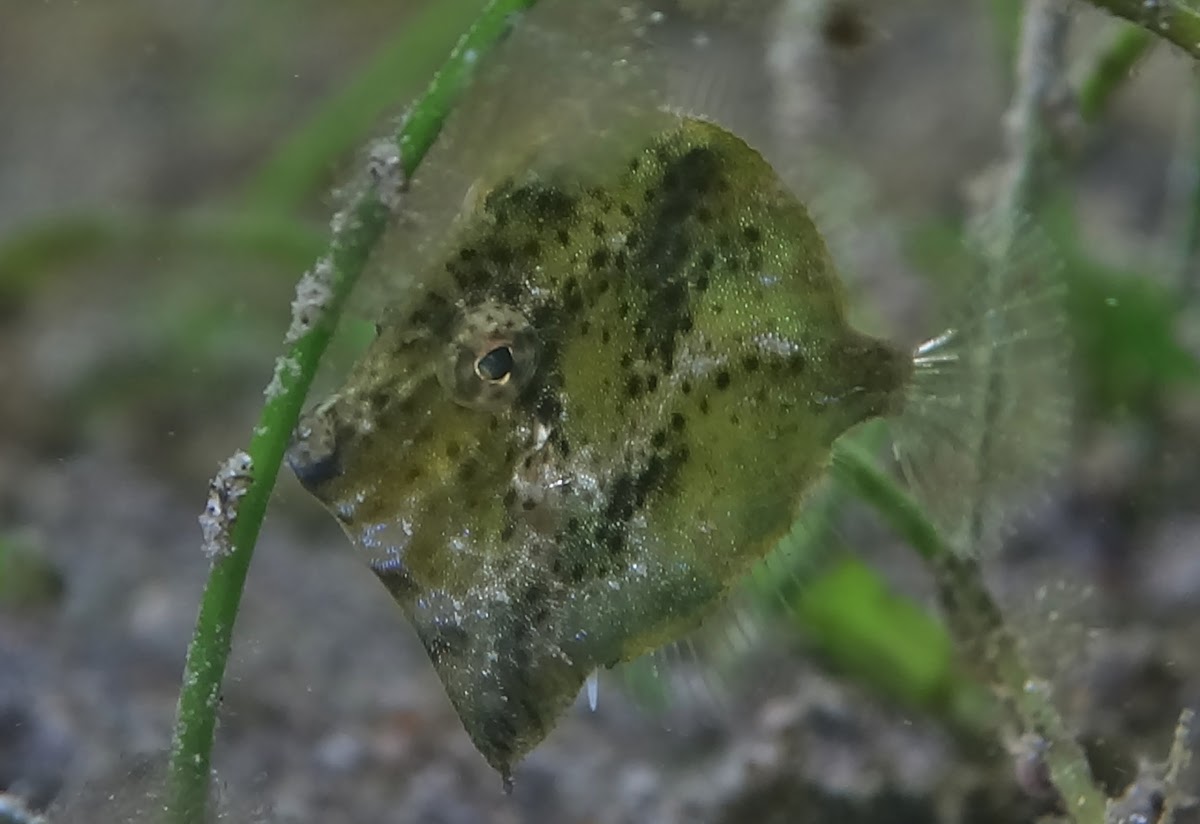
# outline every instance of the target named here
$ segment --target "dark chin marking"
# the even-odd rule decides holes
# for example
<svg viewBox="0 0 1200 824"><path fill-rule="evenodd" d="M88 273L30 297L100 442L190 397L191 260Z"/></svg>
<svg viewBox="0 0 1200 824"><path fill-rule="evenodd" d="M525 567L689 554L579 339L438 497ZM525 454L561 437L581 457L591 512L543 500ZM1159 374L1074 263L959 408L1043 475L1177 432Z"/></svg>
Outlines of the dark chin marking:
<svg viewBox="0 0 1200 824"><path fill-rule="evenodd" d="M294 437L285 457L289 466L301 484L318 499L326 500L319 492L324 485L340 476L343 470L339 446L344 440L334 429L333 425L323 418L317 418L301 424L301 428L309 429L308 437L301 439Z"/></svg>

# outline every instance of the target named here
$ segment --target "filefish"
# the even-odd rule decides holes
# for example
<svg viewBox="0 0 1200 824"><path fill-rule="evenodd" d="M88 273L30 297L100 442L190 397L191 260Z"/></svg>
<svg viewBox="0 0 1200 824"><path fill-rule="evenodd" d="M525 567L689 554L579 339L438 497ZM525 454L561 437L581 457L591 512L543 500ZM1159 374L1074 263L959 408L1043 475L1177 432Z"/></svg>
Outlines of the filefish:
<svg viewBox="0 0 1200 824"><path fill-rule="evenodd" d="M702 118L663 111L651 129L602 162L516 167L466 203L446 252L421 276L421 289L383 311L375 338L340 390L302 418L288 460L300 482L329 509L412 624L475 746L508 783L515 764L546 737L595 671L635 659L687 635L717 608L803 513L806 493L827 471L836 439L871 419L930 420L943 433L964 399L953 330L914 350L859 332L847 322L847 296L830 252L805 207L759 152L726 128ZM1015 301L987 308L985 334L1008 341L1025 339L1004 322Z"/></svg>

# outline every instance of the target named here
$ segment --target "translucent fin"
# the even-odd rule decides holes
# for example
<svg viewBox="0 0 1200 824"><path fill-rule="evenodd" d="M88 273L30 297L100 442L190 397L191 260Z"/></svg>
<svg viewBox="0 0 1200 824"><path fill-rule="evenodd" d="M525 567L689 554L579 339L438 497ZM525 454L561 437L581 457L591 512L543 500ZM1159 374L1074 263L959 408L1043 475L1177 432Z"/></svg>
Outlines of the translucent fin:
<svg viewBox="0 0 1200 824"><path fill-rule="evenodd" d="M657 58L662 85L663 105L682 114L706 119L721 124L764 152L773 134L771 126L772 106L770 85L764 82L766 48L763 33L773 3L763 0L734 4L723 2L710 8L698 8L693 4L666 12L659 23L648 30L647 34Z"/></svg>
<svg viewBox="0 0 1200 824"><path fill-rule="evenodd" d="M592 712L596 711L598 704L598 673L594 672L588 678L585 686L589 708Z"/></svg>
<svg viewBox="0 0 1200 824"><path fill-rule="evenodd" d="M1063 304L1065 287L1058 258L1041 232L1028 219L1002 226L997 218L981 224L970 251L975 268L948 290L957 297L945 329L914 349L914 376L903 415L893 421L894 450L915 493L957 552L978 557L997 546L1021 509L1034 502L1040 487L1060 469L1068 443L1072 391L1068 363L1070 349Z"/></svg>
<svg viewBox="0 0 1200 824"><path fill-rule="evenodd" d="M800 508L797 520L771 553L755 566L716 611L695 631L617 670L621 687L642 709L673 727L685 719L704 719L705 723L735 722L738 717L737 706L762 697L764 667L752 665L755 655L766 654L793 612L796 595L841 545L832 526L835 510L844 498L835 483L828 479L813 486Z"/></svg>
<svg viewBox="0 0 1200 824"><path fill-rule="evenodd" d="M645 117L657 115L662 99L663 80L647 40L650 13L641 3L607 0L581 4L568 0L551 0L539 4L488 56L486 71L480 72L453 111L406 192L403 214L373 256L371 277L354 293L356 309L371 318L379 305L421 290L420 274L443 255L458 220L501 179L517 170L544 169L568 160L573 163L624 155L624 140L646 133L637 127Z"/></svg>

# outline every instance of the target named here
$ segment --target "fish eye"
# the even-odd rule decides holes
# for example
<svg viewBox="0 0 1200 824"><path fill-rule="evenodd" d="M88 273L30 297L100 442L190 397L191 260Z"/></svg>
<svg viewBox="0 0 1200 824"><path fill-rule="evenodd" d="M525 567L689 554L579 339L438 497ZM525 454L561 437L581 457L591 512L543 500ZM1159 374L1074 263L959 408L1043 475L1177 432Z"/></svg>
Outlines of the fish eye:
<svg viewBox="0 0 1200 824"><path fill-rule="evenodd" d="M540 351L538 336L524 316L514 309L495 303L486 303L461 311L453 336L448 342L444 357L438 369L439 380L455 402L465 407L495 411L511 405L529 385L536 373Z"/></svg>
<svg viewBox="0 0 1200 824"><path fill-rule="evenodd" d="M511 378L514 365L514 360L512 350L507 344L493 348L475 361L475 373L481 379L493 383L505 383Z"/></svg>

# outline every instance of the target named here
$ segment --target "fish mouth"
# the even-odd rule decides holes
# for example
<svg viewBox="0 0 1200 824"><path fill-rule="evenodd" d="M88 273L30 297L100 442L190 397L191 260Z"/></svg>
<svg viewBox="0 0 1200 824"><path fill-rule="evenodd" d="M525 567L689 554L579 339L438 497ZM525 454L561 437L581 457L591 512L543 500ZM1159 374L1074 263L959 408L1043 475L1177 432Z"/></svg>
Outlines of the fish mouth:
<svg viewBox="0 0 1200 824"><path fill-rule="evenodd" d="M331 481L341 476L343 468L339 443L334 427L327 416L314 412L302 418L293 433L291 442L285 454L285 459L297 479L306 490L318 498L324 500L321 490Z"/></svg>

